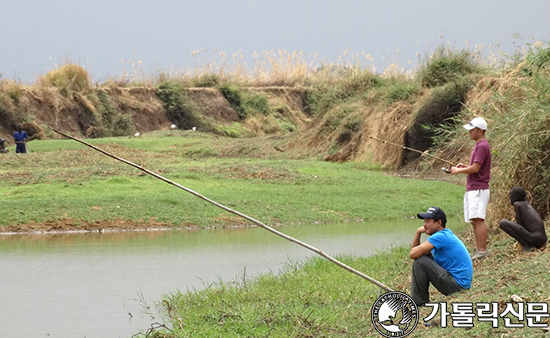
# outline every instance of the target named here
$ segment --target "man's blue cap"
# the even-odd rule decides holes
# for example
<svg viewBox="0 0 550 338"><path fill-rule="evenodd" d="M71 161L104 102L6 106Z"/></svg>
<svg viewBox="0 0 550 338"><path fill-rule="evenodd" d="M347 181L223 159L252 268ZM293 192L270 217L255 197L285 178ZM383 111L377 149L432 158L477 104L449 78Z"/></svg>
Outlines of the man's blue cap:
<svg viewBox="0 0 550 338"><path fill-rule="evenodd" d="M424 213L418 213L417 216L420 219L433 219L434 221L441 220L442 220L442 224L445 225L447 220L446 219L446 215L442 209L438 207L431 207Z"/></svg>

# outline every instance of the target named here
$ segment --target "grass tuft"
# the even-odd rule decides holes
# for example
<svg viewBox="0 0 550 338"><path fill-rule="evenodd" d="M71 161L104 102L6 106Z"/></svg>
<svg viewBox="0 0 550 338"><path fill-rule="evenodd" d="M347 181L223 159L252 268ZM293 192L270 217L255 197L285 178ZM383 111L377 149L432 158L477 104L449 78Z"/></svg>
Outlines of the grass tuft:
<svg viewBox="0 0 550 338"><path fill-rule="evenodd" d="M46 75L39 78L39 84L41 85L52 86L58 89L61 94L70 99L74 93L88 93L91 89L91 83L88 72L81 66L73 63L68 63L48 72Z"/></svg>
<svg viewBox="0 0 550 338"><path fill-rule="evenodd" d="M210 130L210 126L201 116L197 111L194 102L190 99L188 94L181 83L173 81L166 81L159 85L157 89L157 95L164 103L168 119L175 124L180 129L188 130L194 127L204 130Z"/></svg>
<svg viewBox="0 0 550 338"><path fill-rule="evenodd" d="M467 75L477 73L483 73L483 70L479 63L477 54L465 49L460 50L441 45L425 61L425 63L418 69L417 76L422 86L430 88L444 85L450 82L455 82Z"/></svg>

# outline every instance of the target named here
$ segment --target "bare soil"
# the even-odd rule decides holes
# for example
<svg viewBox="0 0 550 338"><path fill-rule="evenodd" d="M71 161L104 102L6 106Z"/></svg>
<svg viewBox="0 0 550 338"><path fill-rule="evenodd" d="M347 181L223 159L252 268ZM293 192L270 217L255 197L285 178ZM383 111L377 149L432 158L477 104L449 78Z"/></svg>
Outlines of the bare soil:
<svg viewBox="0 0 550 338"><path fill-rule="evenodd" d="M1 228L0 234L29 233L48 233L71 232L97 232L120 231L169 229L175 227L166 223L158 222L153 220L147 221L135 221L118 219L112 220L98 220L91 222L76 221L71 219L63 219L56 221L49 221L42 223L33 222L28 224L16 225L9 225ZM186 227L190 229L195 227Z"/></svg>

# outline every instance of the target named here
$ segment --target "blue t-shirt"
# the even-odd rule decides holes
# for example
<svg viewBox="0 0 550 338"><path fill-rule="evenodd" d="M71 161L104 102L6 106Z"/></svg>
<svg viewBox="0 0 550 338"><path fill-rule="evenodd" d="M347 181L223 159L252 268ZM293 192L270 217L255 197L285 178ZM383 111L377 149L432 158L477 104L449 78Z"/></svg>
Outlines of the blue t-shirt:
<svg viewBox="0 0 550 338"><path fill-rule="evenodd" d="M27 133L24 131L20 132L15 132L14 136L14 140L17 142L20 142L27 138Z"/></svg>
<svg viewBox="0 0 550 338"><path fill-rule="evenodd" d="M434 246L432 253L435 262L449 272L455 279L459 285L466 289L470 289L473 275L473 265L469 254L463 242L449 229L443 229L430 236L427 240L429 242Z"/></svg>

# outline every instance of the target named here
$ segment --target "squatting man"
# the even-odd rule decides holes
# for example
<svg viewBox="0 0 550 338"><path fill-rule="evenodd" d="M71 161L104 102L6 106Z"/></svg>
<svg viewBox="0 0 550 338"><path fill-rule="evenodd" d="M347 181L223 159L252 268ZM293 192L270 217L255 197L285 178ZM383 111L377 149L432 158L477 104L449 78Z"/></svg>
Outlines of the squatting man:
<svg viewBox="0 0 550 338"><path fill-rule="evenodd" d="M424 225L418 228L413 239L410 258L414 260L412 270L411 297L418 307L429 303L429 287L430 283L438 290L446 296L465 289L470 289L473 275L473 268L470 256L464 244L450 229L446 229L446 214L439 207L431 207L424 213L418 213L417 217L424 220ZM424 243L420 243L422 233L430 236Z"/></svg>
<svg viewBox="0 0 550 338"><path fill-rule="evenodd" d="M527 193L523 187L518 186L511 189L509 193L509 198L511 203L514 208L516 217L516 222L514 222L504 219L499 222L500 228L520 243L522 247L522 252L527 252L535 248L540 248L546 244L547 240L547 235L545 229L543 220L533 207L526 200Z"/></svg>

